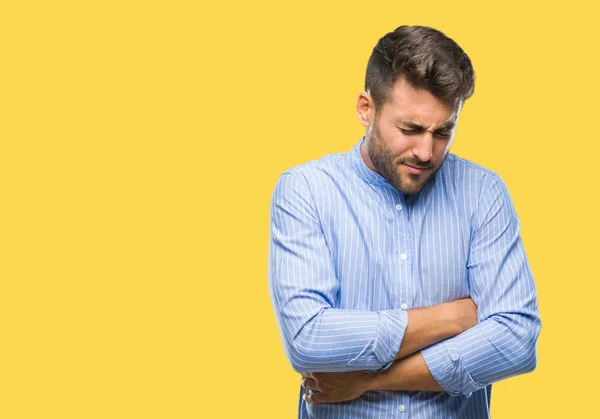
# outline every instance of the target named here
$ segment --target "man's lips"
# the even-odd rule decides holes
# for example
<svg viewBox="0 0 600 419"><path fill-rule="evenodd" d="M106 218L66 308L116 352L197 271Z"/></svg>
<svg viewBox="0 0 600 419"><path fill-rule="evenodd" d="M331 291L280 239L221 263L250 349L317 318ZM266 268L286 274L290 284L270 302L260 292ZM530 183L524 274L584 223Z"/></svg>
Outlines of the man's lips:
<svg viewBox="0 0 600 419"><path fill-rule="evenodd" d="M426 171L430 169L429 167L413 166L405 163L401 163L407 168L410 173L419 174L425 173Z"/></svg>

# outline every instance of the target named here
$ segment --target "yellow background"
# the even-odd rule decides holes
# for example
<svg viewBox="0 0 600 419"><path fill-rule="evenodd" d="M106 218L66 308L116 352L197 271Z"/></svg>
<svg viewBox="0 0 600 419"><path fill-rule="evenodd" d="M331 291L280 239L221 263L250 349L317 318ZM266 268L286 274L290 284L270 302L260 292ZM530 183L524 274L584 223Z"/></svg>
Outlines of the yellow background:
<svg viewBox="0 0 600 419"><path fill-rule="evenodd" d="M299 380L284 357L267 289L267 258L270 198L275 182L285 169L332 152L348 151L364 133L353 110L370 53L380 36L404 23L436 26L458 42L472 58L477 76L475 96L465 104L453 152L498 172L507 183L522 223L522 235L537 283L543 326L539 344L539 366L535 372L494 385L492 411L494 418L586 418L596 416L598 366L595 341L599 286L597 205L599 136L598 123L598 10L589 1L428 2L224 1L56 1L0 1L0 418L295 418Z"/></svg>

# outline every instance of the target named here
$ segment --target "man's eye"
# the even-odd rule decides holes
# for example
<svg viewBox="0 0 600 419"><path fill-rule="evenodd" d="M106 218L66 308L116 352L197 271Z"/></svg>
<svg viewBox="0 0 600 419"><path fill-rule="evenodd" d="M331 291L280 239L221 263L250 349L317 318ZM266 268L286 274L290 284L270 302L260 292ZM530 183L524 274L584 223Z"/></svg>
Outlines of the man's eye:
<svg viewBox="0 0 600 419"><path fill-rule="evenodd" d="M451 134L450 132L436 132L436 135L441 138L450 138Z"/></svg>
<svg viewBox="0 0 600 419"><path fill-rule="evenodd" d="M419 132L419 130L411 130L400 128L403 134L407 135L411 135L415 134Z"/></svg>

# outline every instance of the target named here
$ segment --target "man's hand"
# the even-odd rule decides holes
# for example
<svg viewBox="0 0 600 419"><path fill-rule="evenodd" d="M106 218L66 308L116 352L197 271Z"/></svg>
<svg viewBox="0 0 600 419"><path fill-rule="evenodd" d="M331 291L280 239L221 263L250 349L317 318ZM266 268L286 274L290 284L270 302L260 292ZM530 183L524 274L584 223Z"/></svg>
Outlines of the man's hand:
<svg viewBox="0 0 600 419"><path fill-rule="evenodd" d="M306 389L317 391L312 393L306 393L304 397L305 401L312 403L330 403L346 401L355 399L371 389L371 383L372 379L376 373L366 373L362 371L352 371L350 372L324 373L325 372L302 374L302 386Z"/></svg>

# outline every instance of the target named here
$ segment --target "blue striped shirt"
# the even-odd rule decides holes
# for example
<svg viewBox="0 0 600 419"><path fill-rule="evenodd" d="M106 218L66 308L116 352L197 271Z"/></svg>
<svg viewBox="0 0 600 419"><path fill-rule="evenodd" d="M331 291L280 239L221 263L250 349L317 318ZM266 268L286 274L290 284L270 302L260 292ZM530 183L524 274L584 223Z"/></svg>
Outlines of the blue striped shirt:
<svg viewBox="0 0 600 419"><path fill-rule="evenodd" d="M490 409L491 383L533 370L536 365L536 342L541 327L534 282L520 236L520 224L506 187L495 173L450 153L439 170L418 194L406 197L364 163L360 153L360 140L349 153L332 154L286 171L277 182L271 204L271 237L269 253L269 287L286 354L296 372L321 372L386 369L394 360L406 331L408 309L425 307L470 296L478 307L478 325L459 335L424 349L421 353L432 375L446 392L370 391L353 401L327 404L308 404L301 399L305 389L300 388L299 418L488 418Z"/></svg>

